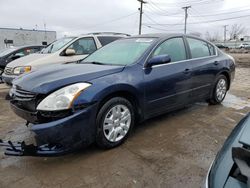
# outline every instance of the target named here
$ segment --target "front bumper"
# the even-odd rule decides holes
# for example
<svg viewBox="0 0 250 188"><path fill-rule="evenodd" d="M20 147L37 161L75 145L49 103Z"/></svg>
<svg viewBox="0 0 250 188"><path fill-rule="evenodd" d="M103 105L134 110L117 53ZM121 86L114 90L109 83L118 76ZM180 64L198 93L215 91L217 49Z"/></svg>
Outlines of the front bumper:
<svg viewBox="0 0 250 188"><path fill-rule="evenodd" d="M55 156L64 154L89 145L94 142L96 129L95 124L95 120L97 105L93 103L92 105L69 116L58 120L47 123L37 124L33 124L30 129L35 135L36 145L26 145L23 141L16 144L9 141L9 142L0 141L0 145L6 148L5 155L28 156Z"/></svg>
<svg viewBox="0 0 250 188"><path fill-rule="evenodd" d="M6 75L4 72L2 75L2 81L6 83L6 84L11 86L14 79L18 77L15 75Z"/></svg>

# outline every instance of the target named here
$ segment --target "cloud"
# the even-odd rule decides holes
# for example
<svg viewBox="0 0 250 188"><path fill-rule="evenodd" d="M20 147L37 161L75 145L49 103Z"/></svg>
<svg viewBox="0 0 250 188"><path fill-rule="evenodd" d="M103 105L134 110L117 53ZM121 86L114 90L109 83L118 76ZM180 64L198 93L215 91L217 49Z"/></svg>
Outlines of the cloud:
<svg viewBox="0 0 250 188"><path fill-rule="evenodd" d="M0 0L0 23L1 23L0 27L26 28L31 29L38 27L38 29L44 29L44 23L46 26L47 30L56 30L59 38L65 35L76 35L90 32L105 31L124 32L122 33L138 34L139 12L138 10L139 2L135 0L127 0L123 1L119 0L94 0L90 1L76 0L21 0ZM143 24L155 24L155 29L152 27L143 26L143 33L171 31L182 32L184 20L184 12L181 7L185 5L184 2L189 2L193 6L189 11L188 23L210 20L216 19L219 17L197 17L202 14L212 14L218 12L225 12L228 10L240 10L248 7L250 9L250 4L249 0L241 0L241 4L233 0L213 0L209 3L205 3L210 0L198 0L182 1L173 0L169 1L161 0L148 0L148 4L144 6ZM188 30L197 32L205 33L206 31L215 32L222 32L222 25L227 24L239 23L246 25L250 17L242 19L211 23L194 25L188 24ZM250 11L249 12L239 13L230 15L220 16L220 18L241 15L250 14ZM181 25L167 25L169 26L158 25L155 23L166 24L172 24L181 23ZM172 16L163 16L168 14Z"/></svg>

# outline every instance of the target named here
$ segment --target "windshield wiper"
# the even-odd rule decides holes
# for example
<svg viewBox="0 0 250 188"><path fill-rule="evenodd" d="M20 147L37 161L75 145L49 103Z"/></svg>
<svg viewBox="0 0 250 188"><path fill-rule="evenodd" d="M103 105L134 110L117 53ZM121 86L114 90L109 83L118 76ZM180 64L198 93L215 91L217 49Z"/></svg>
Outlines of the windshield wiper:
<svg viewBox="0 0 250 188"><path fill-rule="evenodd" d="M113 64L109 63L105 63L94 61L87 62L81 61L76 63L86 64L90 64L103 65L116 66L123 66L125 65Z"/></svg>
<svg viewBox="0 0 250 188"><path fill-rule="evenodd" d="M86 62L82 61L79 63L90 64L103 65L108 65L108 64L95 61L90 62Z"/></svg>

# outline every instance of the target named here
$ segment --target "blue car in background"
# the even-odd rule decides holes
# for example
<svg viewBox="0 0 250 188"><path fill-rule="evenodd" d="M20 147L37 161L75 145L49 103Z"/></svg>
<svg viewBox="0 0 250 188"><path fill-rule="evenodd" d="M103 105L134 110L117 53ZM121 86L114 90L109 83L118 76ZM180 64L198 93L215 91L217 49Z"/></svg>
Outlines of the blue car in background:
<svg viewBox="0 0 250 188"><path fill-rule="evenodd" d="M13 155L52 156L63 154L95 142L101 148L113 148L124 142L128 136L136 122L140 122L163 113L169 112L198 101L207 101L211 104L218 104L222 102L234 77L235 69L235 63L232 57L228 56L211 43L202 39L192 36L180 34L147 34L121 39L109 44L98 50L79 63L67 64L50 67L22 75L13 82L13 86L10 92L12 109L18 115L32 124L30 130L35 133L36 145L27 145L23 143L2 142L1 145L7 147L6 154Z"/></svg>

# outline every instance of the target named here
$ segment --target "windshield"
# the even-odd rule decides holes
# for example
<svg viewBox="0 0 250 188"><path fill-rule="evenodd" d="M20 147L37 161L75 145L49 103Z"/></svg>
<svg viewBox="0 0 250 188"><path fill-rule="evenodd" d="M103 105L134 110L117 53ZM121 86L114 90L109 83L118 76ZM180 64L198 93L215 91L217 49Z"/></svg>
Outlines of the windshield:
<svg viewBox="0 0 250 188"><path fill-rule="evenodd" d="M122 65L126 65L134 63L146 50L152 43L154 40L154 38L129 38L131 39L126 39L118 40L114 42L109 44L98 50L83 60L82 63L86 62L90 62L94 63L94 62L102 64Z"/></svg>
<svg viewBox="0 0 250 188"><path fill-rule="evenodd" d="M49 45L41 51L42 54L53 53L64 47L64 46L74 39L74 37L68 37L66 38L65 38L57 40Z"/></svg>
<svg viewBox="0 0 250 188"><path fill-rule="evenodd" d="M4 57L4 56L9 54L15 51L17 49L15 48L7 48L9 49L4 49L0 51L0 57Z"/></svg>

